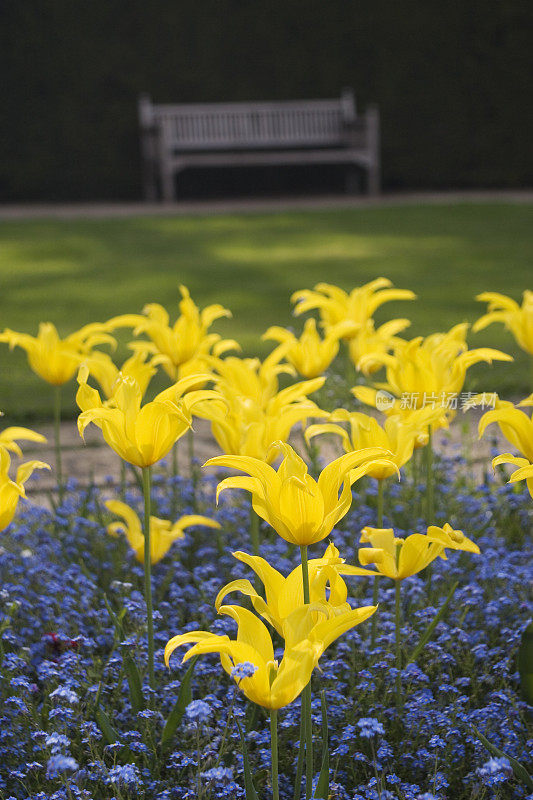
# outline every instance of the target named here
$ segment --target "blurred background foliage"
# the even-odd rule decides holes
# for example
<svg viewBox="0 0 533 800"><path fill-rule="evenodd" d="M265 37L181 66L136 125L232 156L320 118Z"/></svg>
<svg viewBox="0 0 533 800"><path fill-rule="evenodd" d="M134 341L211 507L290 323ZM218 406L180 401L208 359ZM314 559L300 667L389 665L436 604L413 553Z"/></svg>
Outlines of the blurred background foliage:
<svg viewBox="0 0 533 800"><path fill-rule="evenodd" d="M139 92L148 92L156 102L255 100L337 96L343 86L353 86L361 110L370 102L378 103L382 116L384 186L388 189L531 185L533 181L531 78L532 7L523 0L405 0L401 4L391 0L269 0L268 4L241 0L100 0L4 0L0 5L0 67L3 77L1 109L0 199L136 199L141 193L136 103ZM184 178L181 188L184 195L229 193L252 186L255 192L341 188L341 170L296 170L225 172L204 171Z"/></svg>

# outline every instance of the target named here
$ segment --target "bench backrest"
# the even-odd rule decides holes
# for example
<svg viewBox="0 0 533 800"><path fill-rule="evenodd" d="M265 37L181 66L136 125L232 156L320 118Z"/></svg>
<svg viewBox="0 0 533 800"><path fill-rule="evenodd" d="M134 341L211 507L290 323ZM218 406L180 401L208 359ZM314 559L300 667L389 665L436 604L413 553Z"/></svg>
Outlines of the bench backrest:
<svg viewBox="0 0 533 800"><path fill-rule="evenodd" d="M356 119L355 101L351 90L346 90L339 99L272 102L152 105L148 98L141 99L140 109L141 125L156 131L162 147L179 150L211 150L327 146L340 146L346 143L348 135Z"/></svg>

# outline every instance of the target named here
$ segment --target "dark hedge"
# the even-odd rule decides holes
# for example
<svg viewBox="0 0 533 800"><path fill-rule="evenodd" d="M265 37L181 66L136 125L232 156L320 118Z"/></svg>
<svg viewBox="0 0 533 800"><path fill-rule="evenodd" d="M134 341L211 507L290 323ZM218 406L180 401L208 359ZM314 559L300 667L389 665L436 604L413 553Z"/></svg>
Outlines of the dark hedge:
<svg viewBox="0 0 533 800"><path fill-rule="evenodd" d="M0 197L4 199L60 199L139 198L140 174L136 102L139 92L148 91L156 101L206 101L337 96L343 86L354 86L360 108L373 101L381 108L384 182L388 189L493 186L516 187L533 184L532 113L531 99L533 14L531 0L321 0L144 0L0 0L0 67L3 81L0 98ZM221 181L241 185L239 176L199 175L185 183L193 191L216 191ZM293 186L312 174L295 170L281 179ZM333 170L315 174L310 182L338 181ZM249 183L268 189L273 179L257 173Z"/></svg>

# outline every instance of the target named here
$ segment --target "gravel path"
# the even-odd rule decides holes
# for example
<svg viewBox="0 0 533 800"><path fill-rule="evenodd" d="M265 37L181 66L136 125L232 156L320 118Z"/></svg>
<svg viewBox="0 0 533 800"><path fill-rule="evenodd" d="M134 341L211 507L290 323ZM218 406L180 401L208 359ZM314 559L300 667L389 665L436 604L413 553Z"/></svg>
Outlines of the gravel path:
<svg viewBox="0 0 533 800"><path fill-rule="evenodd" d="M288 211L323 210L350 208L365 208L404 205L451 204L462 203L499 202L520 204L533 202L533 190L478 190L473 191L421 192L387 193L374 197L359 195L336 195L296 197L259 198L162 203L128 202L68 203L29 203L0 205L0 221L10 221L40 219L80 219L125 218L139 216L177 216L254 213L282 213Z"/></svg>
<svg viewBox="0 0 533 800"><path fill-rule="evenodd" d="M62 423L61 429L63 476L76 478L82 486L87 486L94 482L97 486L112 488L113 484L119 486L121 473L119 457L103 442L100 432L91 425L86 431L85 445L78 435L75 421ZM465 414L459 411L449 430L438 432L435 437L435 451L448 455L461 454L467 459L469 473L478 481L482 480L485 471L490 468L490 451L493 446L498 447L500 453L508 451L510 447L494 425L494 436L477 440L477 424L482 412L478 410L470 410ZM221 452L211 435L209 425L205 420L195 420L194 447L196 457L203 463L208 458ZM48 440L47 445L23 445L24 460L37 458L55 466L53 428L51 424L34 425L35 429L44 434ZM26 485L29 500L48 504L50 491L55 489L55 473L42 471ZM320 455L328 462L342 453L337 437L321 437L315 442L320 443ZM188 442L186 435L178 444L178 461L180 474L187 475L189 470ZM292 443L303 453L301 434L297 432ZM12 463L18 463L15 457Z"/></svg>

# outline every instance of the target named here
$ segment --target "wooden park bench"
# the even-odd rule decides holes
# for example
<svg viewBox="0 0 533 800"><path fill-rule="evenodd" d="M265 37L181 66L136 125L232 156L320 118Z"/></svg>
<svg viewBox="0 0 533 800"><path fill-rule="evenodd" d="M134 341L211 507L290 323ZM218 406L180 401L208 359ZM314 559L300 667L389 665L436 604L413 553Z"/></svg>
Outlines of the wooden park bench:
<svg viewBox="0 0 533 800"><path fill-rule="evenodd" d="M238 103L153 104L148 96L143 95L139 102L144 192L147 200L156 200L159 194L164 201L176 200L176 175L188 167L247 166L344 163L347 168L346 189L351 192L354 188L354 165L366 171L368 194L378 194L380 187L379 117L377 107L369 107L364 115L357 114L354 95L351 90L344 90L339 99Z"/></svg>

